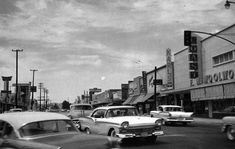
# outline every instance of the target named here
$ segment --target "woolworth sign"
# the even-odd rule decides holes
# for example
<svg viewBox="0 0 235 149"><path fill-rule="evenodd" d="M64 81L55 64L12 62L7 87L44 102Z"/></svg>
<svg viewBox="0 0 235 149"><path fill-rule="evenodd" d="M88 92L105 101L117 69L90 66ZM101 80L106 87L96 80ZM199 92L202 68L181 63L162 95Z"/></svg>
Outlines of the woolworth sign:
<svg viewBox="0 0 235 149"><path fill-rule="evenodd" d="M230 70L228 70L212 74L208 75L205 76L205 84L213 83L222 81L234 79L234 72L231 68Z"/></svg>

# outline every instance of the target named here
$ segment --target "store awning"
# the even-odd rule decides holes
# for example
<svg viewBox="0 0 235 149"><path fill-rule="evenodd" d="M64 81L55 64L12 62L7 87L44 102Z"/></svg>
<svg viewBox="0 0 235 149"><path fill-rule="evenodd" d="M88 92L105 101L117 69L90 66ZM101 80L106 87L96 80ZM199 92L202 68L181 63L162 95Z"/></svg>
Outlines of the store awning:
<svg viewBox="0 0 235 149"><path fill-rule="evenodd" d="M224 98L228 99L231 98L235 98L235 83L230 83L232 84L225 84L224 87Z"/></svg>
<svg viewBox="0 0 235 149"><path fill-rule="evenodd" d="M223 99L223 86L221 85L217 85L219 86L215 86L207 87L205 89L205 93L206 93L205 95L205 99L203 100L210 100Z"/></svg>
<svg viewBox="0 0 235 149"><path fill-rule="evenodd" d="M145 96L145 94L140 94L135 100L135 102L134 100L132 104L134 105L142 101L142 100Z"/></svg>
<svg viewBox="0 0 235 149"><path fill-rule="evenodd" d="M191 97L191 101L199 101L201 98L201 100L205 98L205 88L198 88L200 89L195 89L190 91Z"/></svg>
<svg viewBox="0 0 235 149"><path fill-rule="evenodd" d="M130 96L126 99L127 100L122 103L124 105L128 105L131 101L134 96L132 96L134 95Z"/></svg>
<svg viewBox="0 0 235 149"><path fill-rule="evenodd" d="M223 87L222 85L216 85L218 86L213 86L200 88L194 89L190 91L191 95L191 101L196 101L211 100L222 99L224 98ZM228 94L230 94L230 91L228 91Z"/></svg>
<svg viewBox="0 0 235 149"><path fill-rule="evenodd" d="M142 98L138 100L138 103L145 102L146 101L154 95L154 93L149 93L147 94Z"/></svg>

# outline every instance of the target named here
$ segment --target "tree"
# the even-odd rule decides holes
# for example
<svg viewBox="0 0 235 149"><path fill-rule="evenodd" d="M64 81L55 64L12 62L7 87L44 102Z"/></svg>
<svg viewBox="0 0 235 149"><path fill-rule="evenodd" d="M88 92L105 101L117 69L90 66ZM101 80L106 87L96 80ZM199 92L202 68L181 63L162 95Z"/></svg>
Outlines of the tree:
<svg viewBox="0 0 235 149"><path fill-rule="evenodd" d="M64 100L62 103L62 109L70 109L70 103L68 101Z"/></svg>

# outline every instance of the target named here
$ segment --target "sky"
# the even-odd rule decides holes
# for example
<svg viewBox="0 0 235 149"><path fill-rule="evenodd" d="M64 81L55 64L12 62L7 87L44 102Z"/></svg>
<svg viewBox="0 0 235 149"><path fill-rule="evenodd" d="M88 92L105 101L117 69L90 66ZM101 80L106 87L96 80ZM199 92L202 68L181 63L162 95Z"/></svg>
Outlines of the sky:
<svg viewBox="0 0 235 149"><path fill-rule="evenodd" d="M166 64L166 49L170 48L173 54L185 48L183 44L183 34L184 30L194 30L215 33L235 23L235 5L231 5L231 9L224 9L225 0L0 0L0 76L12 76L11 84L15 83L16 77L16 53L11 49L23 49L23 52L19 52L18 67L18 83L25 83L32 82L33 72L29 69L38 69L35 73L35 85L42 83L49 92L49 99L53 102L61 102L65 100L72 102L86 91L94 87L99 88L103 91L110 89L121 89L121 84L126 83L136 77L141 75L142 71L152 71L156 65L158 67ZM3 90L3 81L0 79L0 89ZM34 97L39 98L39 89Z"/></svg>

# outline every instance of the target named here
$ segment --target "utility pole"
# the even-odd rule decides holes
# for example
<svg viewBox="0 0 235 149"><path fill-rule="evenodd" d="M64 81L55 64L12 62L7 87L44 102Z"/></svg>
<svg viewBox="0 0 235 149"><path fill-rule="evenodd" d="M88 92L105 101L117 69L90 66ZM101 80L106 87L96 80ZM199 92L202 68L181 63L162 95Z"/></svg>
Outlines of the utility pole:
<svg viewBox="0 0 235 149"><path fill-rule="evenodd" d="M43 89L44 95L43 94L44 98L44 107L46 110L46 90L48 90L44 87Z"/></svg>
<svg viewBox="0 0 235 149"><path fill-rule="evenodd" d="M39 83L40 95L40 100L39 98L40 102L40 106L39 109L41 112L41 91L43 87L43 83Z"/></svg>
<svg viewBox="0 0 235 149"><path fill-rule="evenodd" d="M18 103L17 105L18 99L18 52L23 52L23 49L19 49L13 50L12 48L12 52L16 52L16 89L15 102L15 106L17 109Z"/></svg>
<svg viewBox="0 0 235 149"><path fill-rule="evenodd" d="M156 94L156 90L157 80L157 68L155 65L154 76L154 102L155 100L154 105L154 111L156 108L156 104L157 100L156 96L157 98Z"/></svg>
<svg viewBox="0 0 235 149"><path fill-rule="evenodd" d="M48 96L48 89L46 89L46 110L47 108Z"/></svg>
<svg viewBox="0 0 235 149"><path fill-rule="evenodd" d="M30 69L30 71L33 71L33 78L31 91L32 91L31 105L31 111L33 109L34 99L34 92L36 92L36 87L34 85L34 81L35 71L39 71L35 69Z"/></svg>

